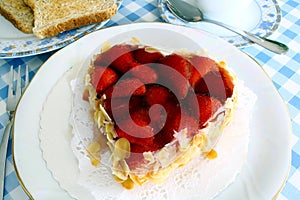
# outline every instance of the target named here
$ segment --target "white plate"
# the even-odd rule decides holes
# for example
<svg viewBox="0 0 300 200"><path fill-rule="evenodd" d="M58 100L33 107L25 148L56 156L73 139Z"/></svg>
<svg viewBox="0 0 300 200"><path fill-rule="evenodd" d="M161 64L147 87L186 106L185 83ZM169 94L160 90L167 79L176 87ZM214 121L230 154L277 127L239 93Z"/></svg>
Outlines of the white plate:
<svg viewBox="0 0 300 200"><path fill-rule="evenodd" d="M254 0L250 5L240 12L239 16L225 23L239 28L260 36L265 37L269 36L278 29L281 19L281 11L279 6L276 0ZM246 46L252 43L240 36L226 29L213 24L203 22L197 23L187 23L182 21L172 14L168 9L166 5L165 0L158 0L158 7L161 14L162 19L170 23L178 25L182 25L196 28L210 32L219 36L226 40L228 42L238 47ZM193 0L187 0L190 4L194 4Z"/></svg>
<svg viewBox="0 0 300 200"><path fill-rule="evenodd" d="M39 39L32 34L25 34L13 26L10 22L0 15L0 58L4 59L5 58L12 58L29 56L43 53L55 50L63 47L75 41L89 33L99 29L105 25L109 20L91 25L85 26L61 33L55 36L48 38L43 39ZM119 10L123 0L115 0Z"/></svg>
<svg viewBox="0 0 300 200"><path fill-rule="evenodd" d="M221 60L226 60L229 66L233 68L239 78L245 81L246 85L257 95L258 99L251 123L251 132L248 161L236 180L217 197L217 199L230 199L234 197L240 199L270 199L279 193L288 175L291 157L290 138L292 134L289 117L286 107L277 91L260 66L256 62L233 46L224 41L205 32L194 29L162 23L138 23L128 25L113 27L95 32L62 49L47 60L37 73L19 103L15 118L13 137L13 157L16 171L23 187L35 199L67 199L71 197L59 186L48 169L42 155L39 138L40 114L44 103L48 95L57 82L72 66L81 65L101 43L112 39L116 42L128 41L133 36L137 36L141 41L146 40L163 49L177 49L184 46L193 51L202 47L208 50L212 55ZM184 35L185 41L178 46L173 41ZM152 35L151 39L142 37L146 31ZM54 113L53 117L60 118L60 114ZM173 44L173 47L167 47L163 44ZM114 37L122 33L122 38ZM55 152L55 142L53 148Z"/></svg>
<svg viewBox="0 0 300 200"><path fill-rule="evenodd" d="M90 108L88 103L82 99L82 94L84 90L83 79L83 71L81 70L80 77L76 77L78 71L80 66L74 66L62 76L52 89L43 105L43 109L40 116L40 130L39 134L41 150L45 161L54 178L64 190L65 190L73 197L77 199L108 199L131 200L140 199L149 200L158 199L162 200L175 199L185 199L188 195L192 199L211 199L235 180L243 166L247 157L250 131L249 124L256 97L254 93L243 86L240 80L236 85L239 96L233 118L230 123L223 131L222 136L214 148L218 154L217 159L209 161L201 159L195 159L183 167L177 169L169 175L163 184L157 185L149 182L141 187L136 187L132 190L126 190L118 183L114 181L109 164L111 154L108 148L101 153L101 164L97 167L92 166L88 155L86 151L89 142L93 140L93 135L94 125L90 118ZM73 94L73 109L70 103L72 99ZM71 120L72 128L67 122ZM94 197L86 197L92 193ZM72 89L71 90L70 83L72 79ZM73 80L77 78L76 84ZM85 72L86 67L82 68ZM102 143L101 147L106 146ZM71 92L75 90L75 94ZM153 193L154 190L158 192Z"/></svg>

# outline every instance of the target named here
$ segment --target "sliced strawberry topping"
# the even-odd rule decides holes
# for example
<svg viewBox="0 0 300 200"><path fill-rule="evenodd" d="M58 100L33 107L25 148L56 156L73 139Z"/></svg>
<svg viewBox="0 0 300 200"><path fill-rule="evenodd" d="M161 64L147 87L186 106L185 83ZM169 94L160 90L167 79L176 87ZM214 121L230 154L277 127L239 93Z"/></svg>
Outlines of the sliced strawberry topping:
<svg viewBox="0 0 300 200"><path fill-rule="evenodd" d="M156 104L165 105L168 100L168 99L171 95L168 89L162 86L158 85L154 85L154 86L149 87L145 95L145 100L147 103L147 104L151 106L152 105Z"/></svg>
<svg viewBox="0 0 300 200"><path fill-rule="evenodd" d="M230 79L226 78L227 76L223 73L222 69L217 71L212 71L208 73L199 81L195 87L195 91L198 93L204 94L215 97L219 99L223 102L229 97L232 95L233 87L233 85Z"/></svg>
<svg viewBox="0 0 300 200"><path fill-rule="evenodd" d="M151 117L151 122L150 126L153 127L153 133L156 134L161 131L161 130L164 126L167 118L167 113L165 109L162 105L156 104L152 106L151 106L148 111L149 113L150 119Z"/></svg>
<svg viewBox="0 0 300 200"><path fill-rule="evenodd" d="M140 48L134 51L134 56L137 61L143 64L148 63L153 63L157 61L164 56L159 52L148 52L144 49L146 48Z"/></svg>
<svg viewBox="0 0 300 200"><path fill-rule="evenodd" d="M149 151L153 152L160 149L173 140L175 131L179 131L186 128L188 133L188 138L198 133L199 128L205 127L206 123L222 105L226 99L232 95L234 85L227 71L223 70L218 63L211 59L203 56L193 55L188 58L174 53L170 55L166 56L158 52L151 53L147 51L145 47L139 48L134 45L129 45L123 44L114 46L104 53L97 55L95 62L94 60L95 70L91 74L91 83L95 87L98 94L106 94L106 99L103 104L104 108L115 123L115 129L119 138L125 137L130 143L131 149L130 157L126 159L127 163L131 169L133 169L147 162L144 158L142 153ZM83 98L88 99L88 93Z"/></svg>
<svg viewBox="0 0 300 200"><path fill-rule="evenodd" d="M128 72L139 79L143 82L147 84L152 83L156 83L156 82L158 78L156 71L152 68L146 64L143 65L139 64L140 65L133 66L133 68Z"/></svg>
<svg viewBox="0 0 300 200"><path fill-rule="evenodd" d="M120 98L113 98L115 99L107 99L103 102L103 106L105 110L112 119L114 119L114 121L118 120L122 120L120 119L124 118L124 114L126 114L126 112L129 112L129 107L125 102L124 104L124 99ZM114 101L114 107L112 107L112 100ZM111 109L113 108L114 110Z"/></svg>
<svg viewBox="0 0 300 200"><path fill-rule="evenodd" d="M122 120L120 119L128 118L129 114L132 113L139 108L143 107L144 105L142 99L142 97L138 96L132 96L128 101L128 98L120 98L106 99L103 104L104 107L107 112L111 118L115 121Z"/></svg>
<svg viewBox="0 0 300 200"><path fill-rule="evenodd" d="M91 75L91 82L97 93L100 94L115 83L118 79L118 75L111 69L107 67L102 67L96 66L94 69L94 70Z"/></svg>
<svg viewBox="0 0 300 200"><path fill-rule="evenodd" d="M158 147L154 142L153 144L146 146L147 145L142 145L132 144L131 147L131 152L135 154L146 152L149 152L147 151L153 152L157 150L158 148Z"/></svg>
<svg viewBox="0 0 300 200"><path fill-rule="evenodd" d="M105 91L106 97L111 99L113 94L113 98L125 97L136 96L140 96L145 94L146 92L146 87L143 82L136 78L130 78L132 79L127 79L119 81L119 82Z"/></svg>
<svg viewBox="0 0 300 200"><path fill-rule="evenodd" d="M217 63L213 60L207 57L200 56L196 55L195 55L190 59L191 65L192 63L191 75L189 80L192 87L196 87L194 86L201 80L203 76L209 72L217 69L218 63Z"/></svg>
<svg viewBox="0 0 300 200"><path fill-rule="evenodd" d="M200 116L196 116L194 115L195 118L199 120L199 128L203 128L203 126L213 115L222 105L222 103L217 99L209 96L201 95L197 94L197 102L191 102L190 104L192 109L196 111L197 110L198 110L197 115L201 115ZM196 112L192 113L195 114Z"/></svg>
<svg viewBox="0 0 300 200"><path fill-rule="evenodd" d="M184 76L185 79L188 79L190 76L190 72L191 64L188 60L181 56L176 54L172 54L165 57L159 61L160 63L168 66L174 69Z"/></svg>
<svg viewBox="0 0 300 200"><path fill-rule="evenodd" d="M95 65L99 65L110 66L119 72L125 73L126 72L130 69L131 63L134 62L134 59L132 51L134 50L134 46L122 44L123 45L115 45L105 52L97 56L97 57L94 63Z"/></svg>
<svg viewBox="0 0 300 200"><path fill-rule="evenodd" d="M145 126L149 124L151 119L150 118L148 113L148 109L141 107L140 108L135 111L136 112L131 113L131 117L134 122L138 125L141 126Z"/></svg>
<svg viewBox="0 0 300 200"><path fill-rule="evenodd" d="M146 126L139 128L139 132L135 129L130 129L130 127L126 125L126 129L128 129L126 132L117 126L116 128L116 132L119 138L126 138L131 144L146 145L151 145L153 142L153 138L154 140L152 129L150 126ZM124 125L120 125L124 128L125 122L124 121ZM131 133L126 133L129 132ZM136 136L131 136L134 135Z"/></svg>
<svg viewBox="0 0 300 200"><path fill-rule="evenodd" d="M231 97L233 93L234 88L234 84L233 83L230 74L229 76L229 72L221 68L220 69L221 75L224 85L225 83L226 93L226 98L224 99L220 99L223 101L227 100L226 99Z"/></svg>
<svg viewBox="0 0 300 200"><path fill-rule="evenodd" d="M94 66L107 66L112 62L107 61L109 60L104 58L106 57L102 55L105 55L102 53L100 54L98 54L95 59L94 64Z"/></svg>
<svg viewBox="0 0 300 200"><path fill-rule="evenodd" d="M161 148L158 143L154 143L150 145L143 145L131 144L131 152L130 157L126 159L126 161L129 166L131 170L135 169L141 166L145 163L150 162L146 160L145 161L143 154L145 152L154 152Z"/></svg>
<svg viewBox="0 0 300 200"><path fill-rule="evenodd" d="M187 94L189 89L189 84L188 80L190 76L190 69L191 65L189 61L181 56L176 54L172 54L170 55L165 57L159 61L162 65L158 67L160 81L168 84L165 84L171 87L167 87L174 92L179 99L183 99Z"/></svg>
<svg viewBox="0 0 300 200"><path fill-rule="evenodd" d="M155 135L155 143L157 143L159 147L160 148L161 148L166 144L170 142L174 139L174 130L178 130L180 125L178 122L181 114L180 107L176 102L168 101L168 102L164 107L166 110L166 114L167 114L165 123L163 127L159 133Z"/></svg>
<svg viewBox="0 0 300 200"><path fill-rule="evenodd" d="M197 134L199 129L198 130L199 126L199 121L193 117L187 114L188 113L183 113L183 115L181 115L181 118L179 131L185 129L186 127L187 131L187 136L189 137L193 136Z"/></svg>
<svg viewBox="0 0 300 200"><path fill-rule="evenodd" d="M183 110L183 112L181 112L173 113L171 117L169 117L167 122L162 130L161 134L156 137L162 145L171 142L174 138L175 131L180 131L184 129L187 129L187 136L189 137L195 135L198 131L199 123L194 117L190 116L187 112Z"/></svg>
<svg viewBox="0 0 300 200"><path fill-rule="evenodd" d="M116 130L118 137L125 137L131 143L142 145L150 145L153 143L154 137L153 129L150 125L149 127L150 119L150 118L148 114L148 110L143 108L140 108L140 109L136 111L131 114L131 118L129 118L120 122L117 127Z"/></svg>

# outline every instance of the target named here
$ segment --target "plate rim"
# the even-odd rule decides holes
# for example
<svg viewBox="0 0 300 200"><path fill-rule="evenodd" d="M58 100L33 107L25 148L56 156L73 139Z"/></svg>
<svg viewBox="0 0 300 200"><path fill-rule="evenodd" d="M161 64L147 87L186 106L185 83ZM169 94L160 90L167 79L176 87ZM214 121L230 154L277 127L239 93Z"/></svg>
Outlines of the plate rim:
<svg viewBox="0 0 300 200"><path fill-rule="evenodd" d="M59 37L57 36L60 35L67 35L70 31L75 30L77 30L84 27L89 27L88 29L71 36L66 39L60 40L55 43L53 43L49 45L45 45L37 48L27 49L23 51L13 52L15 51L4 51L2 47L0 54L0 59L7 59L25 57L42 54L45 53L60 49L61 48L66 46L76 41L84 36L100 29L106 25L111 19L109 19L104 21L89 25L80 27L67 31L61 33L57 35L53 36L49 38L45 38L38 41L41 42L47 40L51 40L51 38ZM117 5L117 14L123 2L123 0L114 0ZM24 40L23 46L24 44L25 46L26 41ZM1 43L1 37L0 39L0 45ZM13 43L9 44L13 46ZM35 38L34 34L32 37Z"/></svg>
<svg viewBox="0 0 300 200"><path fill-rule="evenodd" d="M33 198L30 192L27 188L26 185L22 179L20 175L16 161L15 154L15 130L14 132L15 124L15 117L13 122L12 137L12 155L13 163L17 177L19 181L21 186L27 195L32 199L34 199ZM150 25L150 28L157 28L156 25L163 26L168 26L179 27L185 29L192 29L188 27L181 27L177 25L172 24L168 24L160 22L138 22L140 23L129 24L108 28L111 29L125 28L128 26L146 26L148 29ZM276 88L268 74L266 72L260 64L253 58L244 52L237 50L240 52L249 59L249 58L256 63L257 67L261 70L273 87L280 99L281 104L285 107L286 113L290 119L290 114L286 104L285 104L283 99L279 92ZM288 147L290 151L288 160L289 160L288 170L287 171L281 186L273 197L274 199L280 193L284 186L288 178L289 170L290 172L291 152L291 144L288 146L290 147ZM67 48L65 48L64 49L54 53L49 60L55 59L56 56L64 55L66 53L67 49ZM292 132L292 125L290 120L289 121L289 135L291 138ZM33 78L34 79L36 79L36 75L43 71L41 66L38 70ZM220 39L211 34L201 30L197 30L211 36L212 37L218 39ZM43 65L47 65L50 61L46 61ZM73 45L68 47L69 48L72 48L75 44L71 44ZM96 33L102 31L100 30L92 34L98 34ZM71 65L66 69L67 71L70 67L71 69ZM25 92L22 94L26 94L26 90ZM19 102L19 104L22 99L22 97ZM139 29L141 28L137 28L135 29ZM229 48L233 48L235 47L231 47ZM290 140L289 138L289 144L290 142ZM65 70L63 73L66 72Z"/></svg>

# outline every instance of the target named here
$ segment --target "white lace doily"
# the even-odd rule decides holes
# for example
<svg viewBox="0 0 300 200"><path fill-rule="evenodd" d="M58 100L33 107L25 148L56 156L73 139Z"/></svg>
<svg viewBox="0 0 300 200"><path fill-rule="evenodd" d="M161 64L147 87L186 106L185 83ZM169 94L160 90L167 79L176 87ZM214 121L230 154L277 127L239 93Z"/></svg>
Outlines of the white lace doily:
<svg viewBox="0 0 300 200"><path fill-rule="evenodd" d="M84 90L84 83L82 79L78 78L71 83L74 96L71 120L70 120L73 127L73 136L71 144L74 154L78 160L79 174L77 183L87 189L93 195L95 199L108 200L116 199L125 200L142 199L140 200L155 199L211 199L230 184L235 178L241 169L247 157L249 137L249 125L251 113L256 100L256 95L249 89L245 87L240 80L237 85L238 91L238 104L232 121L224 130L223 134L215 149L218 154L218 158L211 160L197 158L193 160L185 166L175 170L166 180L164 183L160 184L147 183L141 187L137 186L132 190L126 190L119 184L114 181L109 165L109 158L110 152L106 150L101 152L101 164L97 167L92 166L88 155L86 149L89 143L93 141L94 135L93 133L94 125L90 116L90 109L88 103L81 98Z"/></svg>

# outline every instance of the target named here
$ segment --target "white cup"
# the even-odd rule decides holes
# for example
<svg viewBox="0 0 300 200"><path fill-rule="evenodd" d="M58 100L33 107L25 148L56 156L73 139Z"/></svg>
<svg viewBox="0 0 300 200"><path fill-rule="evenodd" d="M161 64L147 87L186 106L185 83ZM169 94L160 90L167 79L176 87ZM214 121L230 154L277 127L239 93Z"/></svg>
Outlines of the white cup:
<svg viewBox="0 0 300 200"><path fill-rule="evenodd" d="M194 5L195 5L200 8L201 12L202 11L205 18L216 20L224 23L231 24L232 21L237 21L242 12L250 5L253 0L194 0Z"/></svg>

